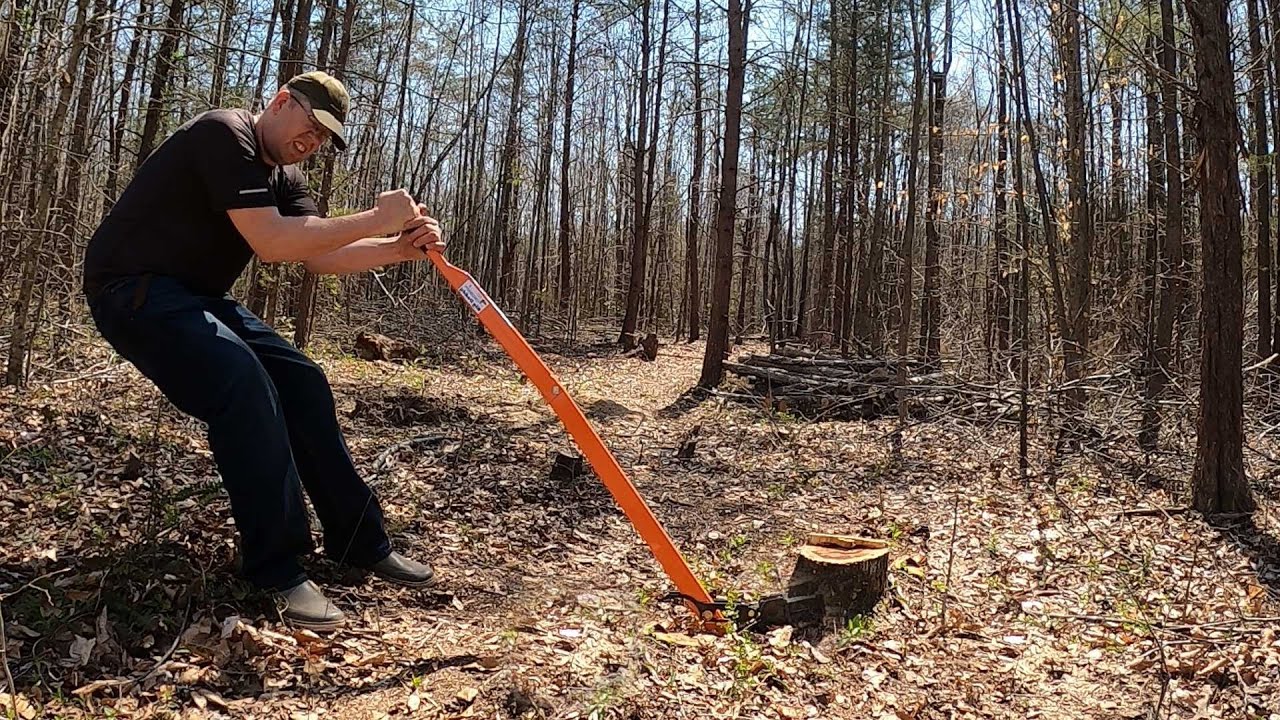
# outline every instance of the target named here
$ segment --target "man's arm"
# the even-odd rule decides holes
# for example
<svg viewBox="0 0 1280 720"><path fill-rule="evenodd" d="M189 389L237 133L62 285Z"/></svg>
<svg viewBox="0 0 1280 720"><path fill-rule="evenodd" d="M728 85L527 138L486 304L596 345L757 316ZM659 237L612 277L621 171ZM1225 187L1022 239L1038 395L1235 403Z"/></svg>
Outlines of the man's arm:
<svg viewBox="0 0 1280 720"><path fill-rule="evenodd" d="M305 260L304 265L307 271L316 274L338 275L361 272L370 269L403 261L402 252L398 247L398 238L364 238L323 254Z"/></svg>
<svg viewBox="0 0 1280 720"><path fill-rule="evenodd" d="M282 217L276 207L258 207L227 210L228 215L237 229L261 260L268 262L300 261L320 256L367 237L400 231L415 216L417 209L408 193L401 189L380 194L374 208L358 213L332 218L310 216Z"/></svg>
<svg viewBox="0 0 1280 720"><path fill-rule="evenodd" d="M309 258L304 261L305 269L316 274L343 274L361 272L373 268L405 261L425 259L427 250L443 251L445 247L438 221L425 214L425 207L420 206L420 214L396 237L362 239L326 253Z"/></svg>

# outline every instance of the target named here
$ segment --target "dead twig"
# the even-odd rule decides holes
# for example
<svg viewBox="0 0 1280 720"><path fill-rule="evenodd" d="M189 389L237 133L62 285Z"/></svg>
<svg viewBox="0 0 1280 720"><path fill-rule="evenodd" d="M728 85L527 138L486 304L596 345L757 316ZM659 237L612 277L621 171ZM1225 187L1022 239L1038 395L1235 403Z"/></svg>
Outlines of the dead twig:
<svg viewBox="0 0 1280 720"><path fill-rule="evenodd" d="M17 698L17 694L15 682L10 670L8 653L7 648L7 637L2 604L0 602L0 663L3 667L5 679L11 701L10 706L10 718L16 717Z"/></svg>
<svg viewBox="0 0 1280 720"><path fill-rule="evenodd" d="M1173 515L1182 514L1191 511L1190 507L1173 507L1139 508L1121 511L1116 513L1116 517L1136 517L1159 516L1169 517Z"/></svg>
<svg viewBox="0 0 1280 720"><path fill-rule="evenodd" d="M953 500L953 519L951 536L949 543L945 587L945 591L942 598L941 611L941 622L939 628L939 633L946 632L948 601L953 587L951 587L955 544L958 527L960 491L960 483L956 481L954 485Z"/></svg>
<svg viewBox="0 0 1280 720"><path fill-rule="evenodd" d="M35 584L40 581L70 571L70 567L56 570L34 578L15 590L0 595L0 603L4 602L20 593L29 587L33 589L41 591L52 606L53 602L52 597L46 589Z"/></svg>

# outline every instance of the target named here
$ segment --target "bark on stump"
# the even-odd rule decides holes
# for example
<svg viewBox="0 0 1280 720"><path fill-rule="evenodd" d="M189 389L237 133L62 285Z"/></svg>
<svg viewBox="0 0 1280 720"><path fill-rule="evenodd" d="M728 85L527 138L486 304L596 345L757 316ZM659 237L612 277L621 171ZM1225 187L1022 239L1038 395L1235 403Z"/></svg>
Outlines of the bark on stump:
<svg viewBox="0 0 1280 720"><path fill-rule="evenodd" d="M561 483L570 483L585 475L587 471L586 463L580 455L561 452L556 453L553 459L550 477L553 481Z"/></svg>
<svg viewBox="0 0 1280 720"><path fill-rule="evenodd" d="M647 361L653 361L657 359L658 345L658 338L656 333L648 333L641 342L642 358Z"/></svg>
<svg viewBox="0 0 1280 720"><path fill-rule="evenodd" d="M888 565L888 547L886 542L866 538L820 534L811 534L801 549L789 585L798 592L802 589L808 594L817 594L823 598L826 618L839 618L842 622L855 615L865 615L872 611L886 589Z"/></svg>
<svg viewBox="0 0 1280 720"><path fill-rule="evenodd" d="M623 348L626 357L637 357L646 361L654 361L657 357L659 343L657 333L648 333L642 340L635 334L626 334Z"/></svg>

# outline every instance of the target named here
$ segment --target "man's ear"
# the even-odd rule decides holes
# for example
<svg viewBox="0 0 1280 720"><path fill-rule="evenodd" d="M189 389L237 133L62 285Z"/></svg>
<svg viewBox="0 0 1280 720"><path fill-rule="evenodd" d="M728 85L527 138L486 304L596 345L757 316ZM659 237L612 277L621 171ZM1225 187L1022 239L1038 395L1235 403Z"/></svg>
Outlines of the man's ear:
<svg viewBox="0 0 1280 720"><path fill-rule="evenodd" d="M290 97L288 90L281 87L266 108L274 112L280 112L288 102Z"/></svg>

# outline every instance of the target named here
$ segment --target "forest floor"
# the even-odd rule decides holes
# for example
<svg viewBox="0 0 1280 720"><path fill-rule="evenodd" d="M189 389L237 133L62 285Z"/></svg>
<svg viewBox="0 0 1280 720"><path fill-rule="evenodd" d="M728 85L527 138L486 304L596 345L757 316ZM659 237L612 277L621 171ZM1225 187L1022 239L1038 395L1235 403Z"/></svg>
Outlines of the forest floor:
<svg viewBox="0 0 1280 720"><path fill-rule="evenodd" d="M350 616L346 629L326 635L292 631L280 622L273 605L234 575L234 529L200 425L177 412L135 371L92 345L79 377L0 394L0 591L15 698L3 687L3 703L23 718L789 718L1255 718L1280 719L1280 520L1275 448L1253 433L1248 461L1262 509L1251 519L1206 520L1180 508L1192 455L1182 444L1162 461L1169 473L1142 472L1122 446L1112 459L1066 457L1048 473L1048 449L1033 443L1031 484L1024 488L1017 471L1017 427L979 425L957 419L915 425L906 434L901 462L889 458L889 422L812 422L720 397L680 401L697 378L703 347L664 345L657 362L646 363L597 346L543 355L586 411L706 585L756 596L781 590L807 532L876 536L890 542L890 591L872 615L835 627L690 636L679 631L681 613L656 602L671 586L596 479L552 480L551 457L571 445L535 390L496 350L408 365L354 360L333 348L319 350L354 457L378 488L397 548L434 563L441 581L431 592L411 591L353 574L316 555L307 567ZM677 446L697 434L693 458L677 459Z"/></svg>

